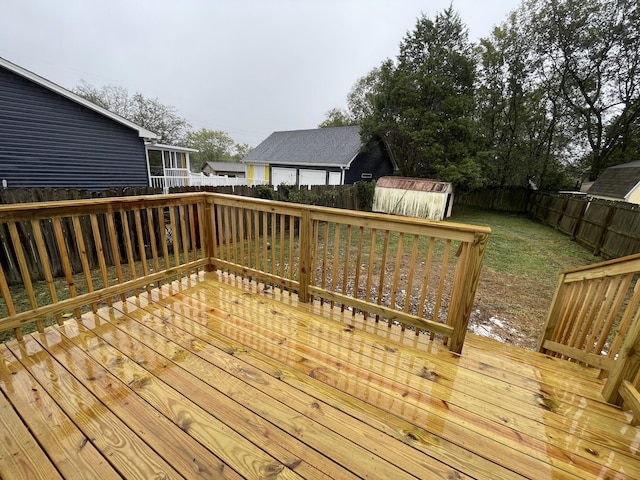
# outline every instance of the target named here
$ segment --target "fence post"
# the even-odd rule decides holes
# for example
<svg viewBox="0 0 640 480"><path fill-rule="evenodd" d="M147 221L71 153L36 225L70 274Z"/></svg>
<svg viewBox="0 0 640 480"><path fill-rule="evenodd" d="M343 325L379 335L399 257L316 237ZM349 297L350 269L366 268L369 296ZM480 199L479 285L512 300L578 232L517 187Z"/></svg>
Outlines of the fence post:
<svg viewBox="0 0 640 480"><path fill-rule="evenodd" d="M597 256L601 254L600 253L606 235L613 219L616 209L613 205L609 205L608 208L607 214L603 223L601 232L597 241L594 248L593 255Z"/></svg>
<svg viewBox="0 0 640 480"><path fill-rule="evenodd" d="M452 292L452 299L459 298L459 300L454 304L452 319L448 322L454 329L452 337L450 339L449 350L455 353L461 353L472 309L473 302L478 283L488 239L488 234L476 234L474 240L463 249L460 267L456 275ZM459 296L455 293L459 291Z"/></svg>
<svg viewBox="0 0 640 480"><path fill-rule="evenodd" d="M216 270L214 260L217 256L216 245L216 231L214 194L209 194L205 193L203 196L205 201L204 204L204 237L205 243L204 250L209 262L204 269L208 272Z"/></svg>
<svg viewBox="0 0 640 480"><path fill-rule="evenodd" d="M299 290L298 295L301 302L305 303L309 301L308 287L311 276L310 277L311 255L311 236L312 234L310 210L307 208L303 208L301 213L300 224L300 251L298 279L299 283Z"/></svg>

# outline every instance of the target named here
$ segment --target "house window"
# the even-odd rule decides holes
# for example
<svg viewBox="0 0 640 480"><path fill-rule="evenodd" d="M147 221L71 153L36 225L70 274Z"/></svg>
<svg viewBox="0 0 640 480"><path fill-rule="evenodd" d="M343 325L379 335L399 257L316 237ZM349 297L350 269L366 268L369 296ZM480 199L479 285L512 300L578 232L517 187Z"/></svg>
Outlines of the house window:
<svg viewBox="0 0 640 480"><path fill-rule="evenodd" d="M361 179L372 179L372 173L362 173L361 175Z"/></svg>

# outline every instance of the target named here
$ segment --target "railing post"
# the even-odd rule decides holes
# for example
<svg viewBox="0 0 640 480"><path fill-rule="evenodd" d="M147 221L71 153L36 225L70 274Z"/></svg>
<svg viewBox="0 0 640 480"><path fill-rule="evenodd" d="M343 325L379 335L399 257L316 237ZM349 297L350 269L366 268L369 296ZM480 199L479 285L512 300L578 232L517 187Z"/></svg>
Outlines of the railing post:
<svg viewBox="0 0 640 480"><path fill-rule="evenodd" d="M300 233L299 246L300 250L298 279L299 283L299 290L298 295L301 302L305 303L309 301L308 286L310 281L311 251L311 238L312 234L311 221L311 217L309 209L303 208L300 219Z"/></svg>
<svg viewBox="0 0 640 480"><path fill-rule="evenodd" d="M622 398L619 391L624 379L633 382L640 368L640 310L638 310L635 315L616 360L613 370L610 372L603 390L603 396L607 402L621 406L622 402Z"/></svg>
<svg viewBox="0 0 640 480"><path fill-rule="evenodd" d="M540 336L537 347L537 351L544 352L544 345L547 340L551 340L552 338L558 322L562 308L564 299L564 295L566 288L564 281L565 281L566 273L562 272L559 276L559 281L551 301L550 307L546 317L545 327Z"/></svg>
<svg viewBox="0 0 640 480"><path fill-rule="evenodd" d="M213 194L205 194L204 215L204 236L205 242L204 251L209 260L209 262L205 269L208 273L216 269L214 259L217 257L216 240L215 204Z"/></svg>
<svg viewBox="0 0 640 480"><path fill-rule="evenodd" d="M461 269L456 274L454 287L452 293L452 300L456 302L453 308L453 314L449 324L454 328L453 335L449 341L449 350L456 353L461 353L470 317L485 252L487 246L488 234L476 234L473 242L467 245L466 250L463 254ZM455 294L459 291L459 297Z"/></svg>

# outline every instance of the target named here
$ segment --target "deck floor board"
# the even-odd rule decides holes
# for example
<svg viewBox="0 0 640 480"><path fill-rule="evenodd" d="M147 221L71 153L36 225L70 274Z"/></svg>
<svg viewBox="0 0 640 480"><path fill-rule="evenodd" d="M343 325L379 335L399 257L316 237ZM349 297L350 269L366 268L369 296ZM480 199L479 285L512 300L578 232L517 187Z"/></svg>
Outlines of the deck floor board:
<svg viewBox="0 0 640 480"><path fill-rule="evenodd" d="M630 425L629 415L603 402L596 370L469 335L461 356L452 354L439 341L381 324L319 302L299 304L295 294L214 272L153 289L52 328L0 346L0 404L3 434L0 452L0 478L77 478L80 471L84 478L248 478L257 479L442 478L513 479L640 478L640 429Z"/></svg>

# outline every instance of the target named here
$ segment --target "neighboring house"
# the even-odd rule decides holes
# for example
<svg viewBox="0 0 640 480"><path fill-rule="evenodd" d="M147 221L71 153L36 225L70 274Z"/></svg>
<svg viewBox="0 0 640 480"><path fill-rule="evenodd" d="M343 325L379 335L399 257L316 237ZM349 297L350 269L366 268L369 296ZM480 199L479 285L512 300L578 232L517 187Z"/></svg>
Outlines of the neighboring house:
<svg viewBox="0 0 640 480"><path fill-rule="evenodd" d="M451 216L453 204L453 187L451 183L431 179L396 177L382 177L377 181L374 196L372 210L378 212L437 220L442 220Z"/></svg>
<svg viewBox="0 0 640 480"><path fill-rule="evenodd" d="M360 136L360 128L355 126L303 130L274 132L241 160L246 166L249 185L263 183L276 186L281 184L300 185L333 185L352 184L361 180L373 180L393 173L397 168L395 161L385 142L377 138L372 139L363 146Z"/></svg>
<svg viewBox="0 0 640 480"><path fill-rule="evenodd" d="M203 174L217 176L226 176L234 178L245 178L245 166L243 163L233 162L212 162L208 161L200 168Z"/></svg>
<svg viewBox="0 0 640 480"><path fill-rule="evenodd" d="M139 186L149 186L150 178L145 142L157 140L156 134L117 115L47 80L0 57L0 182L7 187L60 187L99 190L116 187Z"/></svg>
<svg viewBox="0 0 640 480"><path fill-rule="evenodd" d="M635 161L610 167L606 169L587 191L587 194L593 197L611 200L623 201L633 203L640 204L640 161Z"/></svg>

